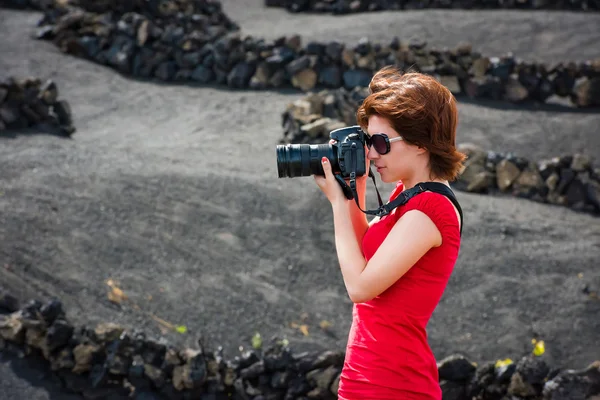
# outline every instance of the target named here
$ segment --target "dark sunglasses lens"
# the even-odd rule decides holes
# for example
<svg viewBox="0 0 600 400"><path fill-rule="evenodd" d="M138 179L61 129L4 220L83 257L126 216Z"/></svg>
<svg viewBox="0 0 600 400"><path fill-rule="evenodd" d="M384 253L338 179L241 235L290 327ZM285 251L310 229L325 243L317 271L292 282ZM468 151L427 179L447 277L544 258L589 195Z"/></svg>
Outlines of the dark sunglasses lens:
<svg viewBox="0 0 600 400"><path fill-rule="evenodd" d="M387 146L386 141L384 136L376 134L371 137L371 140L372 144L377 152L378 153L382 155L387 153Z"/></svg>

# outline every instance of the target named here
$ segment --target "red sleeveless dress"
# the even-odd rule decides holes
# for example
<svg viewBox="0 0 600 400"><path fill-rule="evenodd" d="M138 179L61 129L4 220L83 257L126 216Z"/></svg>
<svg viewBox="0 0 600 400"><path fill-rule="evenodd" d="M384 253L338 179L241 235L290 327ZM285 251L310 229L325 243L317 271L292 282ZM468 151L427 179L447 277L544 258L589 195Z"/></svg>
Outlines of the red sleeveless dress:
<svg viewBox="0 0 600 400"><path fill-rule="evenodd" d="M395 209L392 213L373 224L365 234L362 244L362 251L367 261L373 256L396 222L404 213L414 209L424 212L436 225L442 234L442 245L431 249L403 276L382 294L365 303L353 304L353 319L349 334L345 360L339 384L338 400L442 400L442 395L440 387L436 360L427 342L426 326L444 291L458 256L460 244L459 221L452 203L443 195L431 192L424 192L410 199L406 204ZM390 196L390 201L405 189L400 181Z"/></svg>

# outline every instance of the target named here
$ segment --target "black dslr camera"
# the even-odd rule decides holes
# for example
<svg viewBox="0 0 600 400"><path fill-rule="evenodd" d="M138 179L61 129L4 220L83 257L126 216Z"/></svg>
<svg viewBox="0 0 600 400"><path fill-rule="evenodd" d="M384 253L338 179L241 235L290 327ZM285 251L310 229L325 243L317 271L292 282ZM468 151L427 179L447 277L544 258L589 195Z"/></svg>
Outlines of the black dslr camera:
<svg viewBox="0 0 600 400"><path fill-rule="evenodd" d="M276 149L278 174L279 178L289 177L289 178L314 175L325 175L320 161L322 157L327 157L331 164L333 173L344 190L347 198L353 199L352 191L343 179L350 179L352 183L358 177L366 174L365 134L359 126L350 126L330 131L330 138L335 140L336 144L298 144L278 145Z"/></svg>

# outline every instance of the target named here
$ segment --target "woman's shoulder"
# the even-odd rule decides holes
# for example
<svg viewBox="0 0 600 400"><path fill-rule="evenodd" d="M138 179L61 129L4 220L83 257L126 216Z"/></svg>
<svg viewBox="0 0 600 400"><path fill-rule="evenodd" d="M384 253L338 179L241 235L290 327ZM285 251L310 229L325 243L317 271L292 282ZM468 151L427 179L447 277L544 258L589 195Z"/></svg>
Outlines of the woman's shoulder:
<svg viewBox="0 0 600 400"><path fill-rule="evenodd" d="M440 231L450 226L459 226L459 216L457 210L449 198L441 193L427 191L419 194L413 197L403 206L402 215L412 210L417 210L427 215L436 225Z"/></svg>
<svg viewBox="0 0 600 400"><path fill-rule="evenodd" d="M451 205L447 196L437 192L428 191L424 191L417 195L412 197L407 204L413 202L414 205L418 205L422 207L434 207L447 203Z"/></svg>

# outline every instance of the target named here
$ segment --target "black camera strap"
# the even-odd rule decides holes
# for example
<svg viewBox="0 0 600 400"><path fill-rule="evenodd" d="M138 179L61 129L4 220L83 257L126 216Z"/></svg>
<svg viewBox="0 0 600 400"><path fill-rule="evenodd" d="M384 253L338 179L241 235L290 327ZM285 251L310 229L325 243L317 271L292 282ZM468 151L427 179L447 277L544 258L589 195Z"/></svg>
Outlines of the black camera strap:
<svg viewBox="0 0 600 400"><path fill-rule="evenodd" d="M387 215L395 208L405 204L412 198L421 193L428 191L438 193L444 195L452 202L459 212L461 224L460 225L460 233L462 236L463 214L462 209L453 191L445 184L437 182L420 182L410 189L408 189L399 194L395 199L379 208L376 215L379 216Z"/></svg>
<svg viewBox="0 0 600 400"><path fill-rule="evenodd" d="M380 217L387 215L394 209L406 203L415 196L426 191L430 191L444 195L455 205L459 213L461 222L460 227L460 234L462 237L463 215L462 209L453 191L448 186L438 182L420 182L413 187L402 192L393 200L389 203L383 204L379 191L378 191L374 175L369 166L369 175L372 179L378 196L379 206L377 210L363 210L360 206L356 186L356 156L352 155L352 165L349 186L341 176L335 175L345 194L348 199L354 199L358 207L363 213Z"/></svg>

